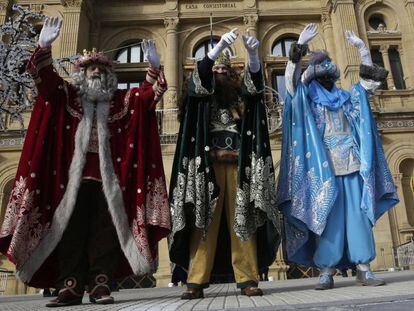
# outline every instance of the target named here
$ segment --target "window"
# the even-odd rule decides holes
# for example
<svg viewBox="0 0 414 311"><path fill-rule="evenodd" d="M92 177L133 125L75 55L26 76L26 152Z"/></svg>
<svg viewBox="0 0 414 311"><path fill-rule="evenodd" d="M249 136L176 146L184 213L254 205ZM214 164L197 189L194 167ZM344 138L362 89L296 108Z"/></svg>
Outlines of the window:
<svg viewBox="0 0 414 311"><path fill-rule="evenodd" d="M402 66L399 51L395 48L390 48L389 51L389 57L391 68L391 72L393 79L395 88L398 89L405 89L406 87L404 79L403 69Z"/></svg>
<svg viewBox="0 0 414 311"><path fill-rule="evenodd" d="M141 82L122 82L124 83L120 82L122 83L118 83L118 89L129 89L133 88L138 87L143 83Z"/></svg>
<svg viewBox="0 0 414 311"><path fill-rule="evenodd" d="M403 68L401 62L400 55L396 47L390 47L384 49L389 51L386 53L382 54L379 48L371 48L371 55L373 63L385 68L389 71L388 79L390 83L390 85L385 81L380 88L385 90L389 89L406 89L406 84L405 84ZM389 61L390 68L385 67L383 57L388 57Z"/></svg>
<svg viewBox="0 0 414 311"><path fill-rule="evenodd" d="M131 43L130 41L122 43L121 47L117 54L115 55L114 59L117 63L115 66L116 73L118 78L118 89L130 89L135 87L139 87L145 79L146 76L147 66L143 51L139 43Z"/></svg>
<svg viewBox="0 0 414 311"><path fill-rule="evenodd" d="M192 58L193 57L197 59L201 59L204 58L207 53L212 49L211 46L209 38L208 40L206 40L197 45L193 52ZM223 51L228 51L231 57L232 55L233 57L233 53L232 50L230 48L227 48ZM219 41L215 39L214 38L213 42L214 47Z"/></svg>
<svg viewBox="0 0 414 311"><path fill-rule="evenodd" d="M286 88L284 72L278 72L278 71L272 74L272 88L277 91L281 98L285 98L286 94Z"/></svg>
<svg viewBox="0 0 414 311"><path fill-rule="evenodd" d="M384 21L384 20L383 16L379 14L375 14L370 17L368 22L371 28L375 30L377 30L380 25L382 25L382 27L386 28L386 24Z"/></svg>
<svg viewBox="0 0 414 311"><path fill-rule="evenodd" d="M384 68L384 64L382 55L379 49L380 48L374 48L370 50L371 54L371 55L373 63L379 66ZM379 88L379 89L386 90L388 89L388 85L386 79L385 82L384 80Z"/></svg>
<svg viewBox="0 0 414 311"><path fill-rule="evenodd" d="M276 42L273 46L272 51L272 55L277 56L283 57L287 57L289 54L290 48L293 42L295 42L299 39L297 38L291 37L287 37L277 41Z"/></svg>
<svg viewBox="0 0 414 311"><path fill-rule="evenodd" d="M115 59L116 60L120 63L122 64L131 63L138 63L146 61L145 57L144 59L144 54L140 44L135 45L125 48L121 49L118 53Z"/></svg>

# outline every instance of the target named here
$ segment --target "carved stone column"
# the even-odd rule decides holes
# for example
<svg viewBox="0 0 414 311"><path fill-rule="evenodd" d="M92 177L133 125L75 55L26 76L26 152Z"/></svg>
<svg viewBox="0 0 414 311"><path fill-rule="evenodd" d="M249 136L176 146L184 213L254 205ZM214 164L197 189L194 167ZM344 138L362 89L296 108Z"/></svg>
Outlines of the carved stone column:
<svg viewBox="0 0 414 311"><path fill-rule="evenodd" d="M244 15L243 19L245 26L246 31L249 31L251 35L256 37L257 39L258 33L257 23L258 21L258 16L259 15L255 14Z"/></svg>
<svg viewBox="0 0 414 311"><path fill-rule="evenodd" d="M65 57L73 55L80 51L80 48L78 47L79 35L80 17L82 10L83 5L85 1L83 0L61 0L62 5L64 6L63 15L63 25L61 31L61 42L60 57Z"/></svg>
<svg viewBox="0 0 414 311"><path fill-rule="evenodd" d="M351 85L359 80L359 68L360 62L358 50L357 48L351 46L346 39L345 35L345 31L348 30L354 31L358 36L358 29L355 15L354 2L353 0L336 0L332 7L332 12L331 16L332 20L334 43L338 49L336 50L337 62L342 71L341 78L341 83L345 88L349 88Z"/></svg>
<svg viewBox="0 0 414 311"><path fill-rule="evenodd" d="M407 0L403 1L405 2L406 11L410 18L406 21L409 22L410 22L412 27L414 28L414 0Z"/></svg>
<svg viewBox="0 0 414 311"><path fill-rule="evenodd" d="M323 9L321 18L322 24L322 28L326 45L326 48L334 62L337 62L336 56L336 52L334 40L333 26L332 24L330 8L326 8L324 9Z"/></svg>
<svg viewBox="0 0 414 311"><path fill-rule="evenodd" d="M179 81L178 77L179 69L179 62L178 43L177 28L179 21L179 17L170 17L164 19L164 22L167 34L166 37L167 46L165 58L164 68L166 77L168 84L168 90L164 96L164 108L176 108L177 106L178 91Z"/></svg>
<svg viewBox="0 0 414 311"><path fill-rule="evenodd" d="M388 45L381 45L380 47L380 51L382 56L385 69L389 71L387 78L388 89L394 89L394 87L395 87L393 78L391 68L389 57L389 51L388 53L389 47Z"/></svg>
<svg viewBox="0 0 414 311"><path fill-rule="evenodd" d="M4 24L6 20L8 7L9 7L9 0L0 0L0 25Z"/></svg>
<svg viewBox="0 0 414 311"><path fill-rule="evenodd" d="M398 52L400 56L401 63L403 70L403 77L405 82L406 88L410 88L411 84L411 78L409 74L409 69L408 71L409 65L408 67L406 56L404 52L404 50L400 44L398 47Z"/></svg>

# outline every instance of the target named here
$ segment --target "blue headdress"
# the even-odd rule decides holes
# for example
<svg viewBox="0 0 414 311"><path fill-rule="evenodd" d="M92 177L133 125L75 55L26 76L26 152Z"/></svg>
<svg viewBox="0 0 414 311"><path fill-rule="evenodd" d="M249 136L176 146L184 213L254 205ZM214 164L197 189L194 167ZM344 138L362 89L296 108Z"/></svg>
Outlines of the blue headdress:
<svg viewBox="0 0 414 311"><path fill-rule="evenodd" d="M315 51L312 55L307 68L302 76L302 82L307 85L310 81L319 77L330 76L334 79L334 81L338 79L340 75L340 71L336 64L332 62L332 61L327 52L323 51Z"/></svg>

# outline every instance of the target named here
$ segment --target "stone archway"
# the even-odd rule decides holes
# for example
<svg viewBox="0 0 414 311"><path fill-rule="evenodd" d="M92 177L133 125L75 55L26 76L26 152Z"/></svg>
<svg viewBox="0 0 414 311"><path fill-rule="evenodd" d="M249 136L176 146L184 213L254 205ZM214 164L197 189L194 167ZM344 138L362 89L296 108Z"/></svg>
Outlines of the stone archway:
<svg viewBox="0 0 414 311"><path fill-rule="evenodd" d="M401 176L401 183L403 196L404 198L405 206L407 213L408 221L411 226L414 226L414 158L405 158L400 164L399 168Z"/></svg>

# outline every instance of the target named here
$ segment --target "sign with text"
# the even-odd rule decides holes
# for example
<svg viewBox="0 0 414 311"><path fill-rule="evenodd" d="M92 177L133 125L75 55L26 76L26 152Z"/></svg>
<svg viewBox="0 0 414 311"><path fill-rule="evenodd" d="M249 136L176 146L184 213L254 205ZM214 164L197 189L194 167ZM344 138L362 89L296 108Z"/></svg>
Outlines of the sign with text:
<svg viewBox="0 0 414 311"><path fill-rule="evenodd" d="M216 10L220 9L225 10L232 10L237 8L238 7L236 2L208 2L204 3L194 3L182 4L181 9L187 11L197 11L212 10Z"/></svg>

